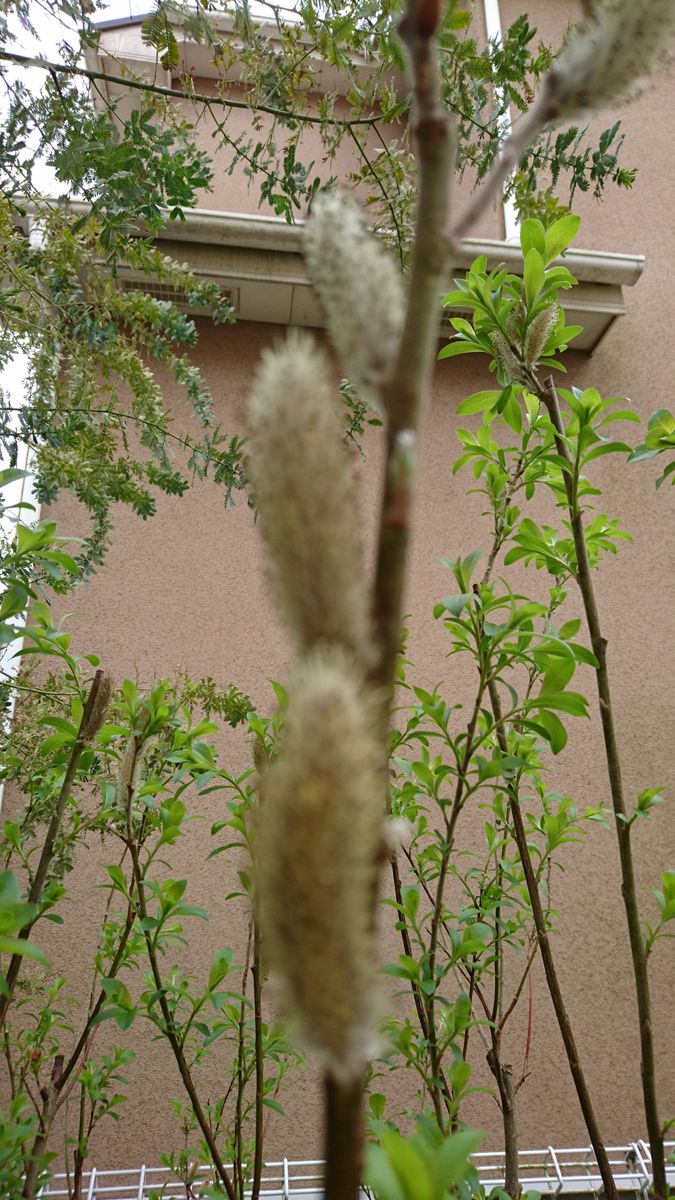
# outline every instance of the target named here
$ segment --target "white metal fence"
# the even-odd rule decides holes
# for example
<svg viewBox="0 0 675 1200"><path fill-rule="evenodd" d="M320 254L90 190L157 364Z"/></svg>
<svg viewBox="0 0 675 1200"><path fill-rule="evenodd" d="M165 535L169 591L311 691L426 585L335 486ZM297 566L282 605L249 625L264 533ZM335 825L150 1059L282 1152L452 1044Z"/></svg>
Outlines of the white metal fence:
<svg viewBox="0 0 675 1200"><path fill-rule="evenodd" d="M214 1178L208 1168L196 1168L188 1188L168 1168L144 1166L115 1170L99 1170L95 1167L85 1174L81 1195L88 1200L150 1200L154 1196L175 1200L197 1200ZM595 1158L590 1147L556 1149L548 1147L540 1150L526 1150L519 1153L520 1178L524 1192L533 1191L552 1196L565 1194L586 1196L599 1192L601 1183ZM308 1200L320 1200L322 1192L323 1161L319 1160L283 1160L266 1164L263 1174L261 1196L264 1200L292 1200L296 1196ZM651 1180L651 1157L648 1145L641 1140L620 1146L608 1147L608 1154L617 1186L623 1192L646 1196ZM471 1157L487 1192L504 1184L504 1157L502 1152L480 1152ZM70 1194L67 1177L58 1173L40 1194L42 1200L67 1200ZM675 1155L675 1141L666 1144L667 1156ZM675 1187L675 1164L669 1169L669 1182Z"/></svg>

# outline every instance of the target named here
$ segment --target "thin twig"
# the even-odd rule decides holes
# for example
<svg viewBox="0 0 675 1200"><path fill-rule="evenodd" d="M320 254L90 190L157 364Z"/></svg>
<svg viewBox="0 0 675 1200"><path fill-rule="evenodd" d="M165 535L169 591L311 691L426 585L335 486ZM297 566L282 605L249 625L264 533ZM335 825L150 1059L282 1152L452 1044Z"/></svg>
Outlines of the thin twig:
<svg viewBox="0 0 675 1200"><path fill-rule="evenodd" d="M255 1052L255 1141L251 1200L259 1200L263 1163L264 1127L264 1060L262 1018L262 970L260 936L260 931L254 914L253 921L253 963L251 969L253 980L253 1001Z"/></svg>
<svg viewBox="0 0 675 1200"><path fill-rule="evenodd" d="M81 757L87 742L87 733L92 713L103 682L103 671L97 669L84 705L78 731L73 743L65 774L62 783L27 899L29 904L39 907L49 868L52 862L55 845L61 826ZM0 1001L0 1028L4 1024L23 959L21 954L13 954L6 975L6 987ZM17 935L20 940L27 940L31 930L39 916L39 912L34 919L26 923Z"/></svg>
<svg viewBox="0 0 675 1200"><path fill-rule="evenodd" d="M570 1020L566 1010L548 935L547 926L522 816L517 786L510 780L507 790L515 843L520 857L531 906L547 982L567 1056L577 1094L605 1190L606 1200L618 1200L618 1193L582 1068ZM496 682L492 680L487 684L494 717L497 741L502 755L508 754L508 743L504 728Z"/></svg>
<svg viewBox="0 0 675 1200"><path fill-rule="evenodd" d="M163 1030L171 1049L194 1113L218 1176L230 1200L238 1200L234 1185L217 1146L208 1118L201 1104L166 996L166 990L161 974L156 950L147 925L148 915L144 878L132 827L131 808L133 797L133 783L127 785L126 807L127 843L131 857L137 905L143 929L143 935L163 1022ZM140 753L141 746L136 739L136 754Z"/></svg>
<svg viewBox="0 0 675 1200"><path fill-rule="evenodd" d="M638 1011L642 1066L641 1074L645 1112L653 1165L653 1193L655 1200L665 1200L668 1195L662 1125L659 1117L656 1084L656 1072L646 949L642 932L631 842L631 828L624 797L621 763L614 721L609 672L607 664L607 642L602 632L585 537L583 517L578 503L573 464L566 438L554 382L550 378L543 387L536 388L535 392L545 405L554 429L557 451L567 464L562 472L577 562L576 580L581 594L593 652L597 661L595 672L607 770L619 850L623 898L628 929Z"/></svg>
<svg viewBox="0 0 675 1200"><path fill-rule="evenodd" d="M225 108L245 110L249 113L262 112L291 121L306 124L350 128L354 126L373 126L384 118L380 115L358 118L329 118L307 113L299 113L259 103L242 101L220 96L210 96L190 91L162 86L128 76L119 76L78 66L55 63L41 58L28 56L2 49L0 53L0 60L47 71L87 79L91 81L99 80L109 85L118 85L147 93L200 103L210 106L215 104Z"/></svg>

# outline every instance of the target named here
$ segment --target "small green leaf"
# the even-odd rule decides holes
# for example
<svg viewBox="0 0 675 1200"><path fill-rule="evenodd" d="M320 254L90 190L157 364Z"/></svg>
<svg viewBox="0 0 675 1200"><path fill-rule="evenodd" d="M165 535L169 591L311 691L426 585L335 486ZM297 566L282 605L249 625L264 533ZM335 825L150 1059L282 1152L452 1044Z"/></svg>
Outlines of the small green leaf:
<svg viewBox="0 0 675 1200"><path fill-rule="evenodd" d="M523 257L526 257L530 249L534 248L543 257L545 254L545 233L543 223L537 219L529 218L524 221L521 228L520 236L521 246Z"/></svg>
<svg viewBox="0 0 675 1200"><path fill-rule="evenodd" d="M581 219L577 215L569 214L561 218L550 225L545 234L545 243L544 258L547 265L559 256L574 240L580 227Z"/></svg>
<svg viewBox="0 0 675 1200"><path fill-rule="evenodd" d="M524 260L524 281L525 293L528 309L532 308L544 284L544 262L541 254L533 247L527 253Z"/></svg>

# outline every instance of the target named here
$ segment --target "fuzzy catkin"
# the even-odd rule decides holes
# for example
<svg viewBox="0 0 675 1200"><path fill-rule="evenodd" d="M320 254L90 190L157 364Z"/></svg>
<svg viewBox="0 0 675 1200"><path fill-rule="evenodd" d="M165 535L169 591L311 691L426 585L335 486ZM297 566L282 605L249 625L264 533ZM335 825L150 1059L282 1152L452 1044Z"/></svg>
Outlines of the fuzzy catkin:
<svg viewBox="0 0 675 1200"><path fill-rule="evenodd" d="M675 36L675 5L672 0L598 0L557 58L549 77L551 101L555 118L569 120L601 110L636 94L644 82L671 50Z"/></svg>
<svg viewBox="0 0 675 1200"><path fill-rule="evenodd" d="M373 914L383 816L381 756L372 731L377 724L373 700L348 656L334 648L314 651L300 667L293 682L278 759L266 768L261 778L261 800L258 821L258 890L265 957L284 981L286 1008L307 1043L320 1054L324 1067L341 1083L359 1077L376 1048L377 990Z"/></svg>
<svg viewBox="0 0 675 1200"><path fill-rule="evenodd" d="M358 389L366 395L376 392L392 371L404 320L404 295L402 277L391 256L366 228L360 208L347 193L334 191L317 196L305 228L304 247L311 278L323 310L331 340L340 358L343 371Z"/></svg>
<svg viewBox="0 0 675 1200"><path fill-rule="evenodd" d="M503 333L499 330L492 330L489 336L495 360L499 366L513 383L522 379L522 368Z"/></svg>
<svg viewBox="0 0 675 1200"><path fill-rule="evenodd" d="M549 305L536 315L528 327L524 344L524 355L526 363L530 367L536 364L557 324L559 309L557 305Z"/></svg>
<svg viewBox="0 0 675 1200"><path fill-rule="evenodd" d="M103 724L108 706L112 695L112 681L109 675L103 674L100 680L91 709L87 714L87 719L81 731L82 739L87 742L91 742L95 739Z"/></svg>
<svg viewBox="0 0 675 1200"><path fill-rule="evenodd" d="M340 644L365 660L370 646L368 597L361 557L359 526L351 463L333 403L333 390L327 358L309 335L295 331L282 345L265 353L253 384L250 410L249 469L254 488L263 534L267 543L274 587L285 621L301 652L321 641Z"/></svg>

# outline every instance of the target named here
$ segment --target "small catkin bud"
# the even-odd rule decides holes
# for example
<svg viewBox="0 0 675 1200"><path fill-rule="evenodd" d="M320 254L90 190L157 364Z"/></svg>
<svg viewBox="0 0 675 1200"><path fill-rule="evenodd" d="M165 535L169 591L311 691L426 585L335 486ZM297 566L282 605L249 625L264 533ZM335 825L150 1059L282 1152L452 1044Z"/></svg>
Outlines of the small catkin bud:
<svg viewBox="0 0 675 1200"><path fill-rule="evenodd" d="M598 0L557 58L547 80L553 115L560 120L570 120L618 103L636 94L644 82L671 50L675 36L675 5L672 0Z"/></svg>
<svg viewBox="0 0 675 1200"><path fill-rule="evenodd" d="M508 340L512 344L519 344L520 340L522 327L525 315L525 310L522 302L518 302L511 311L507 319L505 327Z"/></svg>
<svg viewBox="0 0 675 1200"><path fill-rule="evenodd" d="M503 333L499 330L494 330L489 335L494 357L498 365L512 382L520 380L522 376L522 368Z"/></svg>
<svg viewBox="0 0 675 1200"><path fill-rule="evenodd" d="M284 618L301 651L320 641L340 643L359 656L366 656L370 643L367 587L362 566L358 518L351 463L335 410L328 360L310 336L295 331L279 348L265 352L253 386L250 408L249 465L263 532L269 549L273 581Z"/></svg>
<svg viewBox="0 0 675 1200"><path fill-rule="evenodd" d="M410 822L404 817L388 816L383 823L381 833L381 843L384 853L388 856L394 856L400 851L406 849L411 845L414 834L414 830Z"/></svg>
<svg viewBox="0 0 675 1200"><path fill-rule="evenodd" d="M334 648L314 651L300 667L293 682L278 759L266 768L261 778L261 801L258 820L258 886L264 955L284 982L286 1006L306 1042L320 1054L323 1064L339 1082L357 1079L376 1048L377 986L373 906L376 891L383 811L382 759L372 732L378 721L374 699L346 654Z"/></svg>
<svg viewBox="0 0 675 1200"><path fill-rule="evenodd" d="M259 775L269 765L269 758L263 740L255 734L251 742L251 748L253 760L256 769Z"/></svg>
<svg viewBox="0 0 675 1200"><path fill-rule="evenodd" d="M366 228L360 208L352 197L340 190L317 196L305 228L304 245L311 278L324 312L331 341L340 357L343 370L359 391L367 395L376 392L391 372L403 324L405 307L402 276L391 256Z"/></svg>
<svg viewBox="0 0 675 1200"><path fill-rule="evenodd" d="M117 804L123 809L127 807L132 793L137 785L141 770L144 753L143 746L139 747L136 737L132 734L128 737L119 761L116 788L116 796Z"/></svg>
<svg viewBox="0 0 675 1200"><path fill-rule="evenodd" d="M96 673L95 682L97 686L93 686L83 712L82 736L83 740L89 742L93 741L102 726L112 693L112 682L109 676L100 671Z"/></svg>
<svg viewBox="0 0 675 1200"><path fill-rule="evenodd" d="M536 364L557 324L559 309L557 305L550 305L537 314L527 329L524 346L524 355L528 367Z"/></svg>

